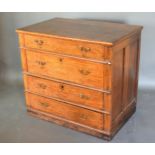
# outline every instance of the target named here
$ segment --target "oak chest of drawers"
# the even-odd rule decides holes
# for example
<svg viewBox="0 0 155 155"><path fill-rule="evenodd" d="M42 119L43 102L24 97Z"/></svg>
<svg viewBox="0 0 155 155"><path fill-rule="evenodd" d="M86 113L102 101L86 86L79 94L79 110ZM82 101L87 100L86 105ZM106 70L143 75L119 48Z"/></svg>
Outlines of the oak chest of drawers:
<svg viewBox="0 0 155 155"><path fill-rule="evenodd" d="M79 20L55 18L47 21L22 28L17 30L19 37L25 89L26 103L28 112L34 115L49 121L96 136L101 138L110 139L134 112L136 108L137 95L140 43L140 39L142 27L101 21Z"/></svg>

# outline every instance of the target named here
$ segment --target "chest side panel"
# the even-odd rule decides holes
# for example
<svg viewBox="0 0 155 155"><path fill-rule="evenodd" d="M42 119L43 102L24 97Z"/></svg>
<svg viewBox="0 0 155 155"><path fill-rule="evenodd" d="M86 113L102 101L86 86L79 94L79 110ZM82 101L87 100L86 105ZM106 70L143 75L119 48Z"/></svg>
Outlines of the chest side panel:
<svg viewBox="0 0 155 155"><path fill-rule="evenodd" d="M137 97L138 79L139 54L140 38L140 34L136 34L132 36L132 37L113 48L113 60L111 61L115 60L115 62L113 62L112 67L112 74L113 72L112 79L112 114L113 130L116 130L127 117L129 117L130 113L135 109ZM116 59L117 59L119 60L117 62Z"/></svg>

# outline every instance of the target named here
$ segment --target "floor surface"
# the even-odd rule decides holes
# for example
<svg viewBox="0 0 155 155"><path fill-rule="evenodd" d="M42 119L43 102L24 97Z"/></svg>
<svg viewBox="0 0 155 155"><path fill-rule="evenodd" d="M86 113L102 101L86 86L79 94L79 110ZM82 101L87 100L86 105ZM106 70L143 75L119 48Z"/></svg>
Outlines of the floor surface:
<svg viewBox="0 0 155 155"><path fill-rule="evenodd" d="M14 143L18 142L23 143L23 142L28 143L46 142L65 143L86 143L84 142L91 143L101 143L108 142L101 139L82 133L48 122L39 119L28 115L26 111L24 95L23 94L23 87L19 85L15 84L10 85L6 84L1 84L0 93L0 142L9 142ZM137 109L136 113L135 113L121 129L113 139L111 142L155 142L155 90L139 90Z"/></svg>

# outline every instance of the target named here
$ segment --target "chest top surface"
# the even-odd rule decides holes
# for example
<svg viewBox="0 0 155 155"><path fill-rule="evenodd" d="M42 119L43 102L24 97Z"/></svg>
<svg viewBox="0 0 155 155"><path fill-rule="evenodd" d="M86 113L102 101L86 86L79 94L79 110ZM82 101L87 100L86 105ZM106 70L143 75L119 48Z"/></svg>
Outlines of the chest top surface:
<svg viewBox="0 0 155 155"><path fill-rule="evenodd" d="M92 20L72 19L54 18L50 20L35 24L22 28L17 29L17 32L21 32L35 34L43 34L47 36L50 36L55 37L75 39L87 41L91 41L100 43L104 42L106 44L112 45L121 40L122 40L135 33L141 31L142 27L142 26L129 25L103 21L99 20Z"/></svg>

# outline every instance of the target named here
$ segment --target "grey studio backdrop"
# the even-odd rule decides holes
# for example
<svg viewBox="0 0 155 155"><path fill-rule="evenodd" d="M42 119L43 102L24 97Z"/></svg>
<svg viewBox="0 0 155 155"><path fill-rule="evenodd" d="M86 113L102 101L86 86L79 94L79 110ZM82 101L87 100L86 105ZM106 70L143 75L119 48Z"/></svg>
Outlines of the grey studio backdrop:
<svg viewBox="0 0 155 155"><path fill-rule="evenodd" d="M0 142L62 142L66 141L71 142L103 142L103 141L94 137L85 135L68 129L63 129L59 127L49 123L47 124L43 121L32 118L26 115L26 109L24 103L21 64L20 57L20 51L18 47L18 38L15 29L46 20L56 17L69 18L79 18L86 19L105 20L117 22L137 25L141 25L144 27L142 33L141 50L140 61L139 84L139 94L140 94L138 107L140 111L137 111L135 116L123 127L123 131L118 133L112 142L150 142L155 141L154 126L155 128L154 121L155 117L154 110L154 102L155 76L155 17L155 13L0 13L0 81L1 85L0 92ZM150 91L153 94L150 97ZM153 119L151 122L151 118Z"/></svg>

